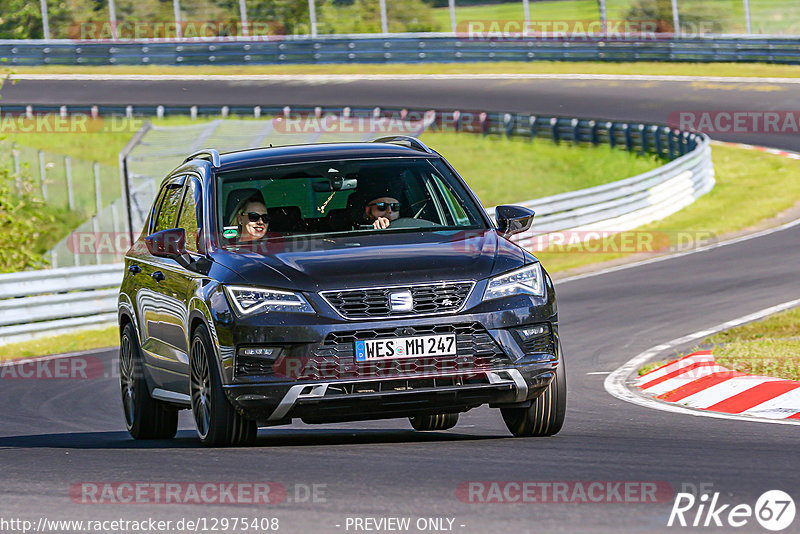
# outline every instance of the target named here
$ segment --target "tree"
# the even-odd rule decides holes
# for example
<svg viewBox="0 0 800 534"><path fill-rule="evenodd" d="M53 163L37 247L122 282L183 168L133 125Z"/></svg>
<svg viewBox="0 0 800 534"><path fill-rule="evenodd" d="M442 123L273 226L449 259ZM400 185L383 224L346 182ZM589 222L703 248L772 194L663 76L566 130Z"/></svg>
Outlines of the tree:
<svg viewBox="0 0 800 534"><path fill-rule="evenodd" d="M42 19L40 8L40 3L32 0L3 0L3 7L0 13L0 39L39 39L44 38ZM54 33L52 29L68 24L70 18L70 14L65 2L60 0L49 0L48 5L48 13L51 31L51 37L58 37L58 33Z"/></svg>

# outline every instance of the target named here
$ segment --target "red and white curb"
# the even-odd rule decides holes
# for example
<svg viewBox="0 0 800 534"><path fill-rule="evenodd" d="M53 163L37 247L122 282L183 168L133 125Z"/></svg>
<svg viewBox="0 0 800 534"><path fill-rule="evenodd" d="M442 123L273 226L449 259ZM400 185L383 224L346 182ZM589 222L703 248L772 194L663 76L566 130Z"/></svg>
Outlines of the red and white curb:
<svg viewBox="0 0 800 534"><path fill-rule="evenodd" d="M659 400L683 405L692 408L717 412L772 419L800 419L800 381L745 374L717 365L711 351L698 351L642 375L634 382L640 391Z"/></svg>
<svg viewBox="0 0 800 534"><path fill-rule="evenodd" d="M800 306L800 299L795 299L689 334L655 346L637 355L609 374L604 381L604 388L611 396L629 403L661 411L711 418L788 425L800 425L800 419L788 417L782 418L768 417L763 414L741 413L753 408L769 409L769 405L763 406L769 399L743 408L741 412L726 412L690 407L680 402L666 402L644 392L637 387L638 371L642 366L682 347L690 346L715 333L758 320L779 312ZM696 361L677 365L689 365L706 362L707 364L696 368L711 367L716 365L708 354L699 354ZM693 381L688 379L685 383L676 384L672 389L676 389ZM716 401L708 397L709 407L713 406L722 400ZM723 372L715 367L713 371ZM776 381L781 379L768 379L768 381ZM664 389L659 395L669 391ZM660 387L669 388L669 384ZM705 355L705 360L699 359ZM651 374L652 379L657 378Z"/></svg>
<svg viewBox="0 0 800 534"><path fill-rule="evenodd" d="M720 145L729 146L750 150L758 151L791 159L800 160L800 153L762 146L752 145L743 143L727 142L715 140L711 143Z"/></svg>

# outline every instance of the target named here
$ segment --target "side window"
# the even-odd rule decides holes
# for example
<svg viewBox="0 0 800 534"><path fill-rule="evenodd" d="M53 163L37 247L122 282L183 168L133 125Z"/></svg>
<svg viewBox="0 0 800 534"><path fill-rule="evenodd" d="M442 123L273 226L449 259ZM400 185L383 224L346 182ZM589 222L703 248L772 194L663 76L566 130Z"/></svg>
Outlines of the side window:
<svg viewBox="0 0 800 534"><path fill-rule="evenodd" d="M199 180L193 177L188 180L188 184L182 206L177 228L184 228L186 233L186 250L194 252L198 252L197 242L200 225L197 221L202 221L202 211L201 188Z"/></svg>
<svg viewBox="0 0 800 534"><path fill-rule="evenodd" d="M455 220L458 225L469 225L470 221L461 204L452 191L434 174L432 178L449 209L450 214Z"/></svg>
<svg viewBox="0 0 800 534"><path fill-rule="evenodd" d="M153 231L154 233L163 230L173 228L177 215L181 200L181 195L183 188L181 183L170 183L166 185L155 220Z"/></svg>

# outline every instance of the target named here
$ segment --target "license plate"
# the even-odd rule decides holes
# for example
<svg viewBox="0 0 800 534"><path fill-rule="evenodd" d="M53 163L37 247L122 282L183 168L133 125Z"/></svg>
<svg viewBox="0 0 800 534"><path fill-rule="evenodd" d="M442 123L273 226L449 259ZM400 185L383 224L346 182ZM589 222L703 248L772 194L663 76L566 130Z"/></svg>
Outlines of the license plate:
<svg viewBox="0 0 800 534"><path fill-rule="evenodd" d="M369 340L359 340L355 342L355 359L359 362L388 359L403 358L417 358L437 356L449 356L456 355L456 341L455 334L437 335L389 338Z"/></svg>

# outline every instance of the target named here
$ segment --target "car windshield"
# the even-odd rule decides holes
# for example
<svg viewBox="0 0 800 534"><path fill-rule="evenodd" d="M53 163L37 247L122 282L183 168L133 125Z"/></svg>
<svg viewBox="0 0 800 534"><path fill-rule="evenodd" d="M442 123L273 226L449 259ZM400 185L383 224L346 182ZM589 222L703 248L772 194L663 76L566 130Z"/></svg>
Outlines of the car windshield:
<svg viewBox="0 0 800 534"><path fill-rule="evenodd" d="M441 160L429 158L385 158L318 161L269 166L219 173L217 208L223 246L233 246L279 238L320 235L325 236L352 233L364 233L484 229L486 224L478 207L456 177Z"/></svg>

